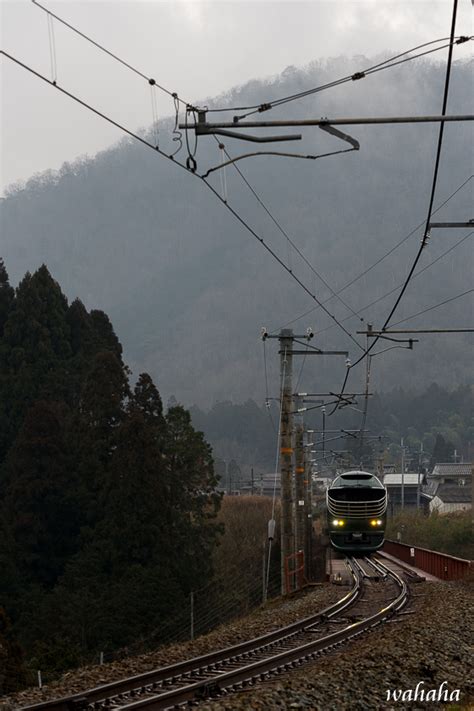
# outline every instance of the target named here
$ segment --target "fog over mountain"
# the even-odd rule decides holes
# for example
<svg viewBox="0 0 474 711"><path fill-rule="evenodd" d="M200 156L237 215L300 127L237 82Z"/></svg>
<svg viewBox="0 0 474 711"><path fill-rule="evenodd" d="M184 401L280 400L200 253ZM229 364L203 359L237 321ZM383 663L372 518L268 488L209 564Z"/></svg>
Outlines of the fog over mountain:
<svg viewBox="0 0 474 711"><path fill-rule="evenodd" d="M260 327L275 330L316 305L201 182L127 137L121 143L91 159L80 159L57 172L35 176L24 186L13 186L2 204L2 253L13 284L44 262L71 299L78 295L88 308L103 308L110 316L135 375L146 369L153 377L165 399L173 393L182 403L207 406L219 400L264 399L265 387ZM360 151L309 161L269 156L246 159L237 164L265 204L313 265L336 291L371 265L426 218L437 142L438 124L341 127L361 142ZM441 113L445 65L415 61L256 116L263 119L350 116L428 115ZM471 336L424 336L412 353L396 349L374 360L373 387L383 391L399 385L417 390L434 381L451 388L471 379ZM260 103L330 81L376 62L374 58L338 57L300 69L291 67L270 80L255 80L206 103L209 107ZM472 283L472 237L413 280L392 322L397 322L469 289ZM293 250L231 166L226 171L228 200L322 301L332 295ZM385 260L340 295L357 311L403 282L420 244L420 229ZM440 204L472 174L472 127L466 123L447 124L435 204ZM360 352L320 308L292 325L300 334L310 325L318 332L312 343L324 349L348 349L354 361ZM472 294L403 324L408 328L472 326ZM337 388L344 374L343 358L308 358L300 384L306 391ZM472 113L472 61L453 64L448 114ZM270 149L316 154L347 147L318 128L305 129L303 141L270 145ZM427 266L468 234L467 230L434 230L417 269ZM466 220L472 217L472 179L437 214L438 220ZM396 297L396 292L360 314L365 322L353 317L343 323L353 333L368 321L380 327ZM213 137L200 137L196 156L199 172L220 162L218 147ZM276 395L278 364L276 341L266 344L271 393ZM225 138L226 149L233 155L254 150L254 145ZM160 124L161 147L171 150L171 120ZM341 320L352 313L334 297L326 307ZM353 387L361 387L362 368L353 376ZM219 172L209 180L220 191ZM177 158L186 158L185 145Z"/></svg>

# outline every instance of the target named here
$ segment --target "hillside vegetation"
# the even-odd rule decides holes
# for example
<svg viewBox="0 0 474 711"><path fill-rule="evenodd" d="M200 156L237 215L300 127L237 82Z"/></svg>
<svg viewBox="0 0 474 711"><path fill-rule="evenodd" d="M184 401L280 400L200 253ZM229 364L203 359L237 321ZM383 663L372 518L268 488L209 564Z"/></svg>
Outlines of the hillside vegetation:
<svg viewBox="0 0 474 711"><path fill-rule="evenodd" d="M315 304L198 181L128 138L93 158L81 158L57 172L34 176L26 185L12 186L2 205L2 249L13 283L46 262L71 300L80 295L87 308L103 308L114 322L127 360L135 373L148 372L158 383L165 399L174 394L180 402L207 407L219 400L262 402L264 385L260 327L277 328ZM314 161L263 157L240 161L239 166L279 222L335 290L369 267L426 218L438 129L436 125L350 126L345 129L360 141L360 151ZM271 111L270 119L333 116L419 115L440 113L444 65L419 60ZM426 336L413 352L394 350L373 362L373 387L385 391L398 386L421 389L434 381L450 390L469 380L471 367L468 336ZM256 80L205 103L210 106L255 103L324 83L373 63L377 59L341 57L313 63L302 69L291 67L269 81ZM366 310L365 306L402 283L419 245L420 229L379 265L341 295L365 319L379 325L394 299L395 293ZM413 281L394 322L462 292L470 269L471 240L466 240ZM294 252L233 169L226 170L229 200L292 269L324 300L332 294ZM440 204L471 175L472 126L461 123L446 125L436 204ZM321 357L305 364L305 390L338 388L344 374L341 359ZM293 326L326 331L312 342L321 348L348 348L354 358L356 348L319 308ZM472 113L472 63L462 62L453 65L448 113ZM410 322L407 326L465 326L472 311L468 296ZM304 131L304 141L290 146L298 152L315 154L347 146L316 128ZM434 231L419 269L438 259L468 232ZM441 219L470 217L472 180L436 216ZM200 137L197 154L199 171L219 162L218 150L212 138ZM353 331L365 325L334 298L327 305ZM276 348L268 348L270 388L278 388ZM226 148L234 156L248 147L226 138ZM171 123L163 121L160 132L169 135ZM219 173L209 179L220 190Z"/></svg>

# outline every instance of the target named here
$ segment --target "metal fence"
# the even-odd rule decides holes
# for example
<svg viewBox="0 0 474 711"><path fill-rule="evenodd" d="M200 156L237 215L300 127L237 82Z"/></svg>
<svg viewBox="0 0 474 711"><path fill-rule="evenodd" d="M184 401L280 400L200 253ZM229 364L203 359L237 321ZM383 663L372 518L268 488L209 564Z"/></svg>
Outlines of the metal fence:
<svg viewBox="0 0 474 711"><path fill-rule="evenodd" d="M469 575L474 575L474 561L454 557L449 555L426 549L416 547L386 539L384 544L383 551L410 565L414 566L442 580L457 580L466 578Z"/></svg>

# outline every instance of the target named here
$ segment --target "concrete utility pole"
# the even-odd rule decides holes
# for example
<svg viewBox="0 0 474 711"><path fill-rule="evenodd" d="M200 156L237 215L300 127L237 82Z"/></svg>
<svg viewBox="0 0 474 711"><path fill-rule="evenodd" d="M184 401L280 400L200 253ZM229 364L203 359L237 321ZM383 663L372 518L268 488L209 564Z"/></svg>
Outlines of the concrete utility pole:
<svg viewBox="0 0 474 711"><path fill-rule="evenodd" d="M404 509L404 483L405 463L405 452L404 441L402 437L401 442L401 506L402 512Z"/></svg>
<svg viewBox="0 0 474 711"><path fill-rule="evenodd" d="M312 471L311 456L305 447L303 456L304 478L304 499L305 503L304 507L305 531L304 545L305 563L305 571L306 577L309 581L312 576Z"/></svg>
<svg viewBox="0 0 474 711"><path fill-rule="evenodd" d="M417 510L421 509L420 508L421 488L421 478L422 462L423 448L423 444L421 441L420 446L418 469L417 492Z"/></svg>
<svg viewBox="0 0 474 711"><path fill-rule="evenodd" d="M281 576L282 594L288 593L285 571L285 563L293 551L292 508L292 461L293 457L292 436L292 351L293 330L289 329L283 329L280 334L280 371L282 386L281 424L280 433L281 489Z"/></svg>
<svg viewBox="0 0 474 711"><path fill-rule="evenodd" d="M292 372L292 361L294 355L302 355L306 357L312 355L343 355L348 358L348 351L323 351L317 348L308 346L306 350L293 349L293 342L304 338L309 342L313 337L313 330L309 327L304 335L294 335L292 329L282 329L279 335L269 335L266 329L262 327L262 339L273 338L278 338L280 345L280 372L282 385L281 402L280 453L281 489L281 572L282 594L290 592L287 586L285 565L295 550L295 539L293 527L293 455L294 451L292 439L293 427L293 415L312 408L303 408L293 409ZM304 466L299 464L303 471L297 474L304 483ZM304 503L301 507L304 521ZM300 500L304 500L304 487L303 494ZM306 530L303 522L303 531Z"/></svg>
<svg viewBox="0 0 474 711"><path fill-rule="evenodd" d="M305 520L305 495L304 491L305 487L304 483L305 477L304 454L304 441L303 443L304 428L302 416L298 415L295 430L295 529L296 533L295 540L295 553L301 551L305 551L305 535L306 531ZM295 395L295 409L298 410L301 406L301 398Z"/></svg>

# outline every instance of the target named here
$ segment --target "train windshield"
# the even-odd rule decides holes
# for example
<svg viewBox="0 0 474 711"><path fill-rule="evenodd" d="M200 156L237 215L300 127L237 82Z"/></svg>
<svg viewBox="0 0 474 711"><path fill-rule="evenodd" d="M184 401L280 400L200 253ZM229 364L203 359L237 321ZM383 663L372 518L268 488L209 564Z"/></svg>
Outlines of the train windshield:
<svg viewBox="0 0 474 711"><path fill-rule="evenodd" d="M366 488L374 488L379 489L383 487L379 479L370 473L358 472L353 472L349 474L343 474L336 478L332 484L331 489L344 487L345 488L361 487Z"/></svg>

